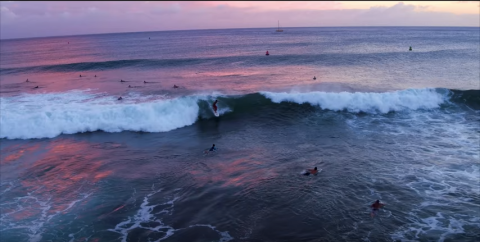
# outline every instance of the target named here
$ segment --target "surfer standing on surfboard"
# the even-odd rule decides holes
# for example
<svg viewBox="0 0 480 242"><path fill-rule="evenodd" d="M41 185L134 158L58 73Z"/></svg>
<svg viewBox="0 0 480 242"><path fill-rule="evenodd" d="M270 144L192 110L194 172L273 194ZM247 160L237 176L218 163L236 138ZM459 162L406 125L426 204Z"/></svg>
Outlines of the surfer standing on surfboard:
<svg viewBox="0 0 480 242"><path fill-rule="evenodd" d="M216 103L217 105L218 100L215 100L215 101L212 106L215 113L217 113L217 108Z"/></svg>

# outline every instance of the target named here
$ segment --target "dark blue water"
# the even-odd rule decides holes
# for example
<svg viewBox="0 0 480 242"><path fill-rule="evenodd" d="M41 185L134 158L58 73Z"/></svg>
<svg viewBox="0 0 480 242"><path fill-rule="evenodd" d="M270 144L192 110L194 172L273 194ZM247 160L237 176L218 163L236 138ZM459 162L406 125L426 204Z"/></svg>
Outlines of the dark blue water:
<svg viewBox="0 0 480 242"><path fill-rule="evenodd" d="M480 82L480 30L476 28L379 28L290 28L279 34L270 29L205 30L93 35L7 40L0 41L0 179L1 241L371 241L477 241L480 234ZM374 218L370 217L370 204L379 198L386 205ZM317 176L303 176L302 172L315 166L321 170ZM219 118L214 117L211 104L218 99ZM217 152L204 153L214 142Z"/></svg>

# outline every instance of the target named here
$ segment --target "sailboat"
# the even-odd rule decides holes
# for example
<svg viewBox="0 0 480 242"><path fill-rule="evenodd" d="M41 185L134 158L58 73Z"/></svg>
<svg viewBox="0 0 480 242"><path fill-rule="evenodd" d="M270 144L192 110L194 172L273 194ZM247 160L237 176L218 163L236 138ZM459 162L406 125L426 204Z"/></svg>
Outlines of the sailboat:
<svg viewBox="0 0 480 242"><path fill-rule="evenodd" d="M279 28L279 20L278 22L278 30L277 28L276 32L283 32L283 30Z"/></svg>

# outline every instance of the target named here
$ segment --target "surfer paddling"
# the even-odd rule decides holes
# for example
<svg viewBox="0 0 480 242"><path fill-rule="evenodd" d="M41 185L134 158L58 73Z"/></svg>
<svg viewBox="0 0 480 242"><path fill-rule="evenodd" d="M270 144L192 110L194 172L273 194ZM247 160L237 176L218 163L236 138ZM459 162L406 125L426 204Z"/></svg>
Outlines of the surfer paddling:
<svg viewBox="0 0 480 242"><path fill-rule="evenodd" d="M371 207L372 208L371 217L375 217L373 216L377 214L376 213L380 208L384 206L385 205L379 202L381 201L377 200L376 199L375 203L372 204Z"/></svg>
<svg viewBox="0 0 480 242"><path fill-rule="evenodd" d="M317 167L314 167L314 169L309 169L304 173L302 174L307 176L311 174L315 175L318 174L318 170Z"/></svg>
<svg viewBox="0 0 480 242"><path fill-rule="evenodd" d="M205 154L207 154L212 151L216 151L216 148L214 143L211 148L207 150L204 151Z"/></svg>

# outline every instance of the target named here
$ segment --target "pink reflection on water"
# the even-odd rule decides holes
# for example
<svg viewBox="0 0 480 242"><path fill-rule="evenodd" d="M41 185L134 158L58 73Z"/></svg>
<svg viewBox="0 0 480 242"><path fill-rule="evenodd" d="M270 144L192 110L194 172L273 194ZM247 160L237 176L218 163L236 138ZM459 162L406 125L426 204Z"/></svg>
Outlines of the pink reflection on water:
<svg viewBox="0 0 480 242"><path fill-rule="evenodd" d="M46 154L32 164L25 168L26 178L20 184L28 191L28 195L18 198L18 204L23 208L10 216L16 220L23 220L32 217L39 217L40 220L47 220L56 215L62 213L68 213L73 207L84 206L88 198L96 189L95 183L100 181L112 174L111 170L102 169L103 163L100 151L92 148L92 144L85 142L79 142L68 140L59 140L52 143L46 150Z"/></svg>
<svg viewBox="0 0 480 242"><path fill-rule="evenodd" d="M251 156L249 157L241 158L228 162L208 163L208 170L202 169L190 170L189 173L193 175L198 184L205 184L213 182L215 183L219 183L221 187L245 187L258 186L264 181L274 178L278 176L276 172L263 166L263 162Z"/></svg>
<svg viewBox="0 0 480 242"><path fill-rule="evenodd" d="M5 165L8 163L19 160L21 158L27 155L27 156L31 154L32 152L37 150L39 147L39 145L28 146L26 145L15 145L13 146L8 148L1 151L2 152L1 156L0 165ZM6 155L5 157L3 156Z"/></svg>

